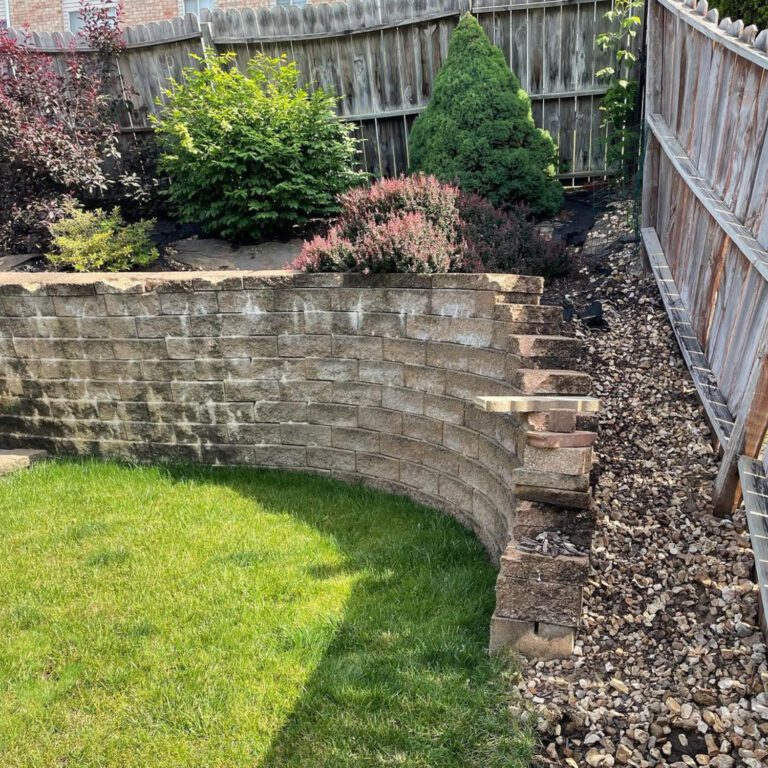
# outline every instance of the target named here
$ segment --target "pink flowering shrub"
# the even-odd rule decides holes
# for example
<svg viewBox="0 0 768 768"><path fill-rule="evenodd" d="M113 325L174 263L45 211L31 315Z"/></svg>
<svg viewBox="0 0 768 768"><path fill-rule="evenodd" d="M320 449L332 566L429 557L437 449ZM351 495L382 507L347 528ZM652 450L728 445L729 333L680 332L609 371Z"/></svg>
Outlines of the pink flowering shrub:
<svg viewBox="0 0 768 768"><path fill-rule="evenodd" d="M397 214L419 213L448 239L455 240L459 224L458 201L461 193L457 187L439 182L434 176L418 175L381 180L369 187L355 187L340 197L342 209L339 219L345 237L354 239L367 229L371 221L380 224Z"/></svg>
<svg viewBox="0 0 768 768"><path fill-rule="evenodd" d="M568 263L564 247L541 237L522 208L500 209L477 195L465 195L455 186L442 183L432 176L417 175L379 181L368 188L355 188L340 196L341 213L325 237L317 237L304 244L300 256L289 265L292 269L311 272L409 272L418 273L451 272L498 272L538 274L550 277L567 272Z"/></svg>
<svg viewBox="0 0 768 768"><path fill-rule="evenodd" d="M367 273L396 272L423 273L448 272L451 268L457 248L442 231L421 212L408 212L395 215L379 224L367 228L357 243L355 250L356 271Z"/></svg>

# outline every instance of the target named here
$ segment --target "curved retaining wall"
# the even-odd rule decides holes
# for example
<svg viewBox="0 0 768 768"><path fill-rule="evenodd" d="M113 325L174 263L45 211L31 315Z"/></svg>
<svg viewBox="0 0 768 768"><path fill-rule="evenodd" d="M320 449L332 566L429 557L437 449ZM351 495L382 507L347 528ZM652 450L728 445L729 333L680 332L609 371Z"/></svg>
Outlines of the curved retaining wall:
<svg viewBox="0 0 768 768"><path fill-rule="evenodd" d="M323 473L400 493L452 515L474 530L501 569L494 645L521 644L521 633L541 635L539 623L552 624L558 644L578 621L580 599L571 574L557 582L550 562L547 574L514 547L515 524L525 536L552 527L577 533L588 528L579 509L588 507L587 480L592 448L549 444L558 430L567 435L578 427L575 411L585 402L572 398L550 413L551 399L533 411L515 396L587 395L590 379L567 368L579 355L576 341L555 336L560 309L538 305L543 284L540 278L499 275L312 275L285 273L220 272L98 276L7 274L0 283L0 447L43 447L55 453L104 456L143 461L169 460L266 466ZM559 584L555 594L540 596L551 608L540 612L524 575L531 565L536 583ZM535 447L527 435L541 431Z"/></svg>

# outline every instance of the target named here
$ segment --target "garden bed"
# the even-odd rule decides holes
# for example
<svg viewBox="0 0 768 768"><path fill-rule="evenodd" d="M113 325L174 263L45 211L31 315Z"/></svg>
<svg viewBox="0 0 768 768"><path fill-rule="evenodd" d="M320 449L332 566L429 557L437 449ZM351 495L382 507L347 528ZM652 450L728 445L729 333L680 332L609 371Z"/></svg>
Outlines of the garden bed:
<svg viewBox="0 0 768 768"><path fill-rule="evenodd" d="M324 479L245 469L139 468L89 461L47 463L1 481L0 507L4 641L2 695L0 699L0 763L8 768L34 765L121 766L310 766L314 768L394 764L417 766L527 766L532 748L531 734L507 713L513 670L487 657L487 626L494 603L494 570L477 540L454 521L400 498Z"/></svg>

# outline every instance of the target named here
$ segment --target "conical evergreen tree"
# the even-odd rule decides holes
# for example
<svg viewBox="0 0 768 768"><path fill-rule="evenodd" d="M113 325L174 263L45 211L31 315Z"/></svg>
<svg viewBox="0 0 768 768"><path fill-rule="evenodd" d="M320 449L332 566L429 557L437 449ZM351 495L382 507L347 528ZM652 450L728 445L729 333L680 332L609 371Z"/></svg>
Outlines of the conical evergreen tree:
<svg viewBox="0 0 768 768"><path fill-rule="evenodd" d="M410 133L411 170L432 174L447 182L457 182L463 190L478 193L497 205L525 202L536 216L553 214L561 207L563 191L555 176L556 148L549 134L534 125L529 98L507 65L500 50L492 45L477 20L471 14L465 14L452 34L447 58L435 81L431 102L415 122Z"/></svg>

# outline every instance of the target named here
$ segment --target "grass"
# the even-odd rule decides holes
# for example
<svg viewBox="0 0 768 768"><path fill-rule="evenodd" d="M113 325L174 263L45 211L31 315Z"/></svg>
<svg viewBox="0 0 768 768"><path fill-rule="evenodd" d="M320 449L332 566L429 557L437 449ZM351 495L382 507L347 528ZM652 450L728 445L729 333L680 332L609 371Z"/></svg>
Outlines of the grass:
<svg viewBox="0 0 768 768"><path fill-rule="evenodd" d="M0 762L3 767L110 768L256 768L336 768L376 766L504 768L529 765L533 744L531 733L508 717L514 670L487 657L486 646L495 575L478 542L454 521L402 499L317 478L248 469L140 468L92 461L47 463L0 481Z"/></svg>

